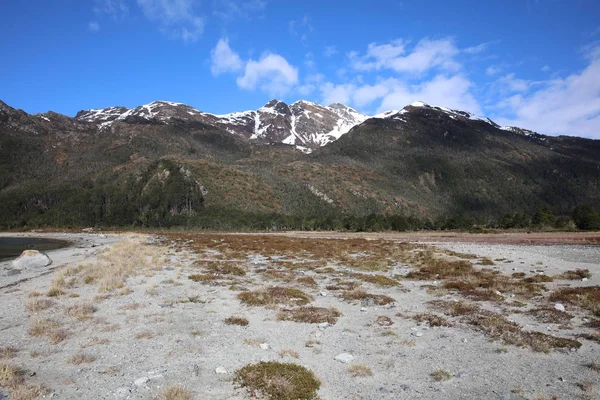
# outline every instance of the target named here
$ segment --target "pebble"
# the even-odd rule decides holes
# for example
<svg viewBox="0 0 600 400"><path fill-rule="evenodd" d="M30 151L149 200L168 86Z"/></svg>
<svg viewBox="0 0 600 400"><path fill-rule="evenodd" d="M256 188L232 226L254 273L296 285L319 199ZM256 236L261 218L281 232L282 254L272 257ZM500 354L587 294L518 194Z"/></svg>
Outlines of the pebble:
<svg viewBox="0 0 600 400"><path fill-rule="evenodd" d="M582 278L583 283L584 282L588 281L588 278L584 278L586 277Z"/></svg>
<svg viewBox="0 0 600 400"><path fill-rule="evenodd" d="M324 329L328 327L329 327L329 323L327 322L321 322L323 323L319 323L318 326L319 329Z"/></svg>
<svg viewBox="0 0 600 400"><path fill-rule="evenodd" d="M463 338L462 341L463 343L467 343L468 341L468 339L467 338Z"/></svg>
<svg viewBox="0 0 600 400"><path fill-rule="evenodd" d="M220 366L215 369L215 373L220 374L227 374L227 370L224 367Z"/></svg>
<svg viewBox="0 0 600 400"><path fill-rule="evenodd" d="M334 358L335 360L346 364L351 362L354 358L354 356L348 353L342 353L340 354L339 354Z"/></svg>
<svg viewBox="0 0 600 400"><path fill-rule="evenodd" d="M134 383L137 386L141 386L146 384L150 379L147 377L142 377L135 380Z"/></svg>
<svg viewBox="0 0 600 400"><path fill-rule="evenodd" d="M325 297L327 296L327 292L323 291L322 290L319 294L320 296Z"/></svg>
<svg viewBox="0 0 600 400"><path fill-rule="evenodd" d="M360 311L363 312L365 312L369 309L366 307L361 307Z"/></svg>
<svg viewBox="0 0 600 400"><path fill-rule="evenodd" d="M413 332L412 335L416 337L422 337L423 335L423 333L421 332Z"/></svg>
<svg viewBox="0 0 600 400"><path fill-rule="evenodd" d="M266 350L270 348L269 344L267 343L261 343L260 346L261 349Z"/></svg>
<svg viewBox="0 0 600 400"><path fill-rule="evenodd" d="M565 310L565 309L564 305L560 303L556 303L554 306L554 307L556 310L564 312Z"/></svg>

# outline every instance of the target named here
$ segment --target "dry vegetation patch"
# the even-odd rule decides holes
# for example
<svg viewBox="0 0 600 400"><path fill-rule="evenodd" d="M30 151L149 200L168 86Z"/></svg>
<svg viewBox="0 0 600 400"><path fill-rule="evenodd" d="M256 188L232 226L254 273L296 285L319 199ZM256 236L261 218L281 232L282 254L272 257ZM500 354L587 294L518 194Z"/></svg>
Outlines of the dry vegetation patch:
<svg viewBox="0 0 600 400"><path fill-rule="evenodd" d="M46 395L50 392L41 385L28 385L25 378L28 374L28 372L15 365L4 363L0 364L0 386L7 389L11 400L28 400L41 397Z"/></svg>
<svg viewBox="0 0 600 400"><path fill-rule="evenodd" d="M228 325L232 325L247 326L249 323L248 319L244 317L239 317L233 316L225 319L224 322Z"/></svg>
<svg viewBox="0 0 600 400"><path fill-rule="evenodd" d="M275 286L269 288L251 291L246 291L238 294L238 298L244 303L251 306L270 306L278 304L303 305L307 304L314 299L309 295L298 289L286 287L281 287Z"/></svg>
<svg viewBox="0 0 600 400"><path fill-rule="evenodd" d="M95 361L96 357L87 353L79 352L68 359L67 362L71 364L78 365L85 363L91 363Z"/></svg>
<svg viewBox="0 0 600 400"><path fill-rule="evenodd" d="M92 316L96 309L91 302L84 302L67 307L65 311L68 316L75 318L80 321L90 320Z"/></svg>
<svg viewBox="0 0 600 400"><path fill-rule="evenodd" d="M286 400L315 399L317 390L320 388L320 382L311 371L297 364L273 362L260 362L260 363L248 365L236 371L234 382L247 389L252 392L257 392L270 399L275 400Z"/></svg>
<svg viewBox="0 0 600 400"><path fill-rule="evenodd" d="M438 326L450 327L454 325L453 323L438 315L430 313L420 313L411 317L419 323L426 322L432 327L440 327Z"/></svg>
<svg viewBox="0 0 600 400"><path fill-rule="evenodd" d="M352 290L342 292L342 299L349 301L360 300L365 302L370 301L377 305L384 305L389 304L395 302L394 299L386 295L381 295L368 293L360 288Z"/></svg>
<svg viewBox="0 0 600 400"><path fill-rule="evenodd" d="M576 287L560 288L558 289L550 295L549 300L553 302L563 302L570 303L590 311L595 315L600 316L600 286L589 286L587 287Z"/></svg>
<svg viewBox="0 0 600 400"><path fill-rule="evenodd" d="M314 278L309 276L305 276L297 279L297 282L306 286L313 287L313 288L318 286L318 285Z"/></svg>
<svg viewBox="0 0 600 400"><path fill-rule="evenodd" d="M1 347L0 348L0 359L10 359L15 358L18 352L18 349L15 348L10 346L3 346Z"/></svg>
<svg viewBox="0 0 600 400"><path fill-rule="evenodd" d="M45 310L50 308L55 304L52 300L48 299L46 299L34 298L27 303L26 307L28 311L34 313Z"/></svg>
<svg viewBox="0 0 600 400"><path fill-rule="evenodd" d="M278 320L291 321L305 323L318 323L327 322L332 325L336 323L338 319L342 314L337 308L327 308L307 306L308 307L301 307L293 309L283 309L278 312L277 316Z"/></svg>
<svg viewBox="0 0 600 400"><path fill-rule="evenodd" d="M433 371L430 375L433 379L435 381L444 381L448 380L452 378L452 375L448 371L440 369Z"/></svg>
<svg viewBox="0 0 600 400"><path fill-rule="evenodd" d="M370 367L367 366L362 364L351 364L351 365L347 367L347 371L351 376L356 377L366 377L373 376L373 373Z"/></svg>
<svg viewBox="0 0 600 400"><path fill-rule="evenodd" d="M566 271L561 274L554 276L555 279L572 280L580 280L584 278L588 278L588 280L592 276L588 269L576 269L574 270L570 270Z"/></svg>
<svg viewBox="0 0 600 400"><path fill-rule="evenodd" d="M352 277L380 286L397 286L401 283L394 279L381 275L357 274L352 274Z"/></svg>
<svg viewBox="0 0 600 400"><path fill-rule="evenodd" d="M182 386L177 384L170 384L157 395L153 400L192 400L192 394L189 390Z"/></svg>

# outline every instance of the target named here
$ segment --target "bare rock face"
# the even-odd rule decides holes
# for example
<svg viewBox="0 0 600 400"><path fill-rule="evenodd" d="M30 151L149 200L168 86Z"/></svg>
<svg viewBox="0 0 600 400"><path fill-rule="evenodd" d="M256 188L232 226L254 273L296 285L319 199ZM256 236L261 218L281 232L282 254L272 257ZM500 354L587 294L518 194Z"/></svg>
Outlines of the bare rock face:
<svg viewBox="0 0 600 400"><path fill-rule="evenodd" d="M21 270L22 269L32 269L45 267L51 264L53 262L48 255L42 252L35 250L25 250L18 258L13 261L11 265L13 269Z"/></svg>

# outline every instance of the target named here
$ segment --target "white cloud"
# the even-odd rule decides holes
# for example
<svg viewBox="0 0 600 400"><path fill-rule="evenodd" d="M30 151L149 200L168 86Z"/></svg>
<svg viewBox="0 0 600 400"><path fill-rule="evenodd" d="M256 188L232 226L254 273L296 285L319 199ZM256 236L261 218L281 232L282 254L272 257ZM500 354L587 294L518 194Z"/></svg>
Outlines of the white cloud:
<svg viewBox="0 0 600 400"><path fill-rule="evenodd" d="M262 12L266 8L267 2L266 0L213 0L213 15L227 21L231 21L239 18L250 19L253 15L253 14Z"/></svg>
<svg viewBox="0 0 600 400"><path fill-rule="evenodd" d="M547 72L551 70L551 67L547 65L544 65L540 70L543 72Z"/></svg>
<svg viewBox="0 0 600 400"><path fill-rule="evenodd" d="M142 8L144 14L149 20L158 22L162 31L169 36L193 42L199 39L202 35L204 31L204 18L195 13L196 0L137 0L137 4Z"/></svg>
<svg viewBox="0 0 600 400"><path fill-rule="evenodd" d="M311 22L311 16L306 15L298 20L293 20L289 21L288 25L289 33L293 36L298 36L302 41L306 41L308 34L313 32L314 28Z"/></svg>
<svg viewBox="0 0 600 400"><path fill-rule="evenodd" d="M379 45L375 43L369 44L366 55L360 56L355 52L349 54L352 65L356 70L363 71L369 71L387 69L402 73L407 73L420 74L436 68L449 71L460 69L460 64L454 60L459 51L451 39L442 39L438 40L424 39L417 43L411 52L407 54L406 47L406 43L402 40L395 40L387 44Z"/></svg>
<svg viewBox="0 0 600 400"><path fill-rule="evenodd" d="M100 29L100 25L96 22L93 21L88 23L88 29L92 32L98 32Z"/></svg>
<svg viewBox="0 0 600 400"><path fill-rule="evenodd" d="M571 75L563 79L556 79L548 82L541 88L532 92L528 95L514 96L500 103L506 110L514 114L514 118L497 118L497 122L506 125L512 125L534 130L546 134L557 135L561 134L591 137L600 140L600 47L587 48L587 56L589 63L583 71Z"/></svg>
<svg viewBox="0 0 600 400"><path fill-rule="evenodd" d="M254 90L257 88L271 95L276 96L284 94L289 91L292 87L298 83L298 70L294 67L283 57L277 54L270 53L263 55L259 61L250 60L246 63L244 75L237 78L236 82L240 88L248 90Z"/></svg>
<svg viewBox="0 0 600 400"><path fill-rule="evenodd" d="M98 14L105 14L116 20L116 19L120 19L128 15L129 9L124 0L94 0L94 6L93 11Z"/></svg>
<svg viewBox="0 0 600 400"><path fill-rule="evenodd" d="M484 51L489 47L490 43L491 42L486 42L488 43L482 43L478 45L466 48L463 51L468 54L478 54Z"/></svg>
<svg viewBox="0 0 600 400"><path fill-rule="evenodd" d="M216 76L228 72L237 72L243 68L243 63L238 54L231 49L227 38L221 38L218 42L215 48L211 52L211 73Z"/></svg>
<svg viewBox="0 0 600 400"><path fill-rule="evenodd" d="M409 86L396 80L390 93L384 97L378 111L385 111L393 109L400 109L409 104L418 100L433 105L438 105L466 111L476 114L481 114L481 109L479 104L471 92L472 82L463 76L457 75L449 77L442 75L437 75L432 80L423 82L417 85Z"/></svg>
<svg viewBox="0 0 600 400"><path fill-rule="evenodd" d="M502 92L526 92L530 87L533 83L530 81L525 80L516 78L514 73L510 73L498 79L497 84Z"/></svg>
<svg viewBox="0 0 600 400"><path fill-rule="evenodd" d="M488 76L491 76L499 74L502 70L500 67L493 66L489 66L485 71Z"/></svg>
<svg viewBox="0 0 600 400"><path fill-rule="evenodd" d="M383 83L374 85L364 85L357 88L352 97L353 101L353 105L358 107L362 107L372 103L374 101L381 98L390 92L390 85Z"/></svg>
<svg viewBox="0 0 600 400"><path fill-rule="evenodd" d="M338 51L336 47L337 46L326 46L324 51L324 55L327 57L331 57L339 52Z"/></svg>

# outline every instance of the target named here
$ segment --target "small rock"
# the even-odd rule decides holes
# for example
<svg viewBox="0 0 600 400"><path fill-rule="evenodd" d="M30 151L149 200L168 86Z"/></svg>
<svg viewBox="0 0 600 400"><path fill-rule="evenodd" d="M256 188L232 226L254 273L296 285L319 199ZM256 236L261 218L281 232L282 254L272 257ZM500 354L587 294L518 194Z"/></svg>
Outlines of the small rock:
<svg viewBox="0 0 600 400"><path fill-rule="evenodd" d="M147 377L142 377L135 380L134 383L137 386L141 386L146 384L149 380L149 378Z"/></svg>
<svg viewBox="0 0 600 400"><path fill-rule="evenodd" d="M215 369L215 373L220 374L227 374L227 370L223 367L220 366Z"/></svg>
<svg viewBox="0 0 600 400"><path fill-rule="evenodd" d="M501 296L502 296L502 293L500 291L496 290L495 293L496 295Z"/></svg>
<svg viewBox="0 0 600 400"><path fill-rule="evenodd" d="M554 306L554 307L556 310L564 312L565 310L565 309L564 305L560 303L556 303Z"/></svg>
<svg viewBox="0 0 600 400"><path fill-rule="evenodd" d="M354 356L348 353L342 353L338 355L333 359L346 364L352 362L354 358Z"/></svg>
<svg viewBox="0 0 600 400"><path fill-rule="evenodd" d="M260 348L264 350L268 350L270 347L268 343L261 343L260 346Z"/></svg>
<svg viewBox="0 0 600 400"><path fill-rule="evenodd" d="M416 337L422 337L423 335L423 333L421 332L416 331L418 332L413 332L412 335Z"/></svg>
<svg viewBox="0 0 600 400"><path fill-rule="evenodd" d="M468 339L467 338L463 338L462 341L463 343L467 343L468 341Z"/></svg>
<svg viewBox="0 0 600 400"><path fill-rule="evenodd" d="M369 309L366 307L361 307L360 311L363 312L365 312Z"/></svg>
<svg viewBox="0 0 600 400"><path fill-rule="evenodd" d="M131 393L131 389L127 387L121 387L117 389L116 388L115 395L116 397L123 398L128 397Z"/></svg>
<svg viewBox="0 0 600 400"><path fill-rule="evenodd" d="M328 327L329 327L329 323L327 322L321 322L323 323L319 323L318 326L319 329L324 329Z"/></svg>
<svg viewBox="0 0 600 400"><path fill-rule="evenodd" d="M582 278L583 283L584 282L588 281L588 278L584 278L586 277Z"/></svg>
<svg viewBox="0 0 600 400"><path fill-rule="evenodd" d="M325 297L327 296L327 292L323 291L322 290L319 294L320 296Z"/></svg>
<svg viewBox="0 0 600 400"><path fill-rule="evenodd" d="M42 252L35 250L24 250L19 257L12 262L11 267L18 270L29 268L38 268L45 267L53 263L49 256Z"/></svg>

